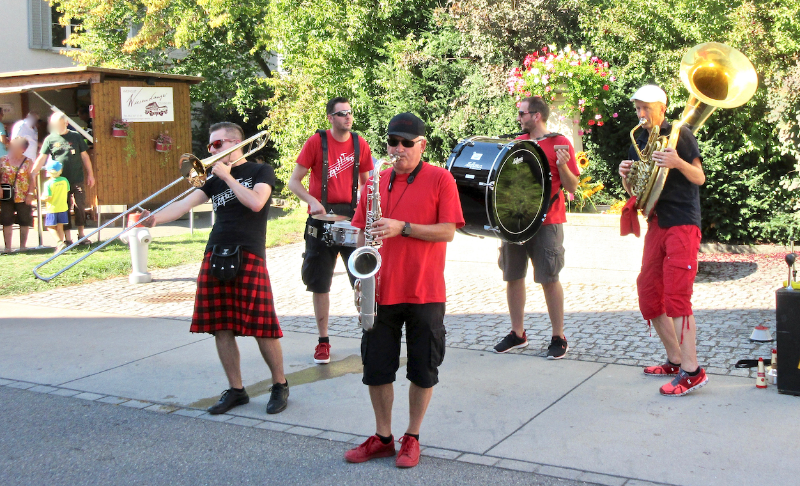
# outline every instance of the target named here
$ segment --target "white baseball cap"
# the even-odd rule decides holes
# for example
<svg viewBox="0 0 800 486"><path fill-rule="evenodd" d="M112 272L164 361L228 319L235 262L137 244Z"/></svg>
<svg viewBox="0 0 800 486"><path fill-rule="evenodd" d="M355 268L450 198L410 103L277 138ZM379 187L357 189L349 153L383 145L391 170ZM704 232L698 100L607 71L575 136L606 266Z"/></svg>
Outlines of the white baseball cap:
<svg viewBox="0 0 800 486"><path fill-rule="evenodd" d="M667 104L667 98L666 94L659 86L653 85L645 85L638 89L630 99L631 101L638 100L647 103L659 102L665 105Z"/></svg>

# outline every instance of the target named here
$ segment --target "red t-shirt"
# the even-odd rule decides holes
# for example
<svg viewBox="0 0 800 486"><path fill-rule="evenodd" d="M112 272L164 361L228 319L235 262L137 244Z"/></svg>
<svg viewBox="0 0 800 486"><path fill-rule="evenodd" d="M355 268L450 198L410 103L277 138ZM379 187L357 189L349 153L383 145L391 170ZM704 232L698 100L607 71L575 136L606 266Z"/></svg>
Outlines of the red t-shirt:
<svg viewBox="0 0 800 486"><path fill-rule="evenodd" d="M382 305L405 303L420 304L446 302L444 271L447 242L430 242L410 237L397 236L384 241L380 250L382 262L378 275L377 302ZM391 192L387 191L392 168L381 171L380 178L381 208L383 217L418 224L455 223L460 229L464 223L457 186L452 175L444 169L425 163L411 184L407 184L408 174L397 174ZM367 190L362 190L361 198L351 225L363 230L365 226Z"/></svg>
<svg viewBox="0 0 800 486"><path fill-rule="evenodd" d="M548 160L552 177L551 199L558 191L558 199L553 203L548 212L543 225L566 223L566 210L564 194L561 190L561 182L557 164L557 157L554 145L569 145L570 160L566 163L569 169L575 176L580 176L580 172L576 161L574 148L568 138L561 135L550 137L536 141L543 150ZM526 133L516 138L519 140L531 140L530 135Z"/></svg>
<svg viewBox="0 0 800 486"><path fill-rule="evenodd" d="M353 142L351 138L344 142L337 142L329 129L327 133L329 171L328 198L328 204L349 203L351 200L353 179L352 181L354 157ZM307 140L297 158L297 164L310 169L309 193L321 202L322 172L323 167L321 141L320 135L316 133ZM364 138L359 136L360 149L359 173L365 173L373 170L373 164L370 147Z"/></svg>

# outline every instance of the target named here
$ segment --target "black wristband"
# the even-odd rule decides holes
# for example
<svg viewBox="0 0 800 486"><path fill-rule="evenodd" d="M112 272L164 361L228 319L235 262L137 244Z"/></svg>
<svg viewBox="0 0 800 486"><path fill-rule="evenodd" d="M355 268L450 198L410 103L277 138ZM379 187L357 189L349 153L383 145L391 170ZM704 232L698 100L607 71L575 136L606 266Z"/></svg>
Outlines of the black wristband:
<svg viewBox="0 0 800 486"><path fill-rule="evenodd" d="M411 234L411 223L409 222L405 222L405 224L401 234L404 237L409 237Z"/></svg>

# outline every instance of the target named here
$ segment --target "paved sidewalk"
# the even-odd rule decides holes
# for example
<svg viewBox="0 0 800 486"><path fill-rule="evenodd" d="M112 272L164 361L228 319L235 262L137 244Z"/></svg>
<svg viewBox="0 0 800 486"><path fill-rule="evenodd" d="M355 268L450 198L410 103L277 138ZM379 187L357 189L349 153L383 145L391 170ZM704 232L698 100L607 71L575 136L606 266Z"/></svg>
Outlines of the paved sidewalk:
<svg viewBox="0 0 800 486"><path fill-rule="evenodd" d="M662 346L655 333L650 331L638 310L635 282L641 258L642 239L618 236L617 227L568 225L565 229L566 265L561 277L565 292L565 327L571 350L567 359L642 366L665 360ZM711 374L749 376L751 370L734 370L733 365L738 359L770 355L772 344L751 343L748 338L755 324L765 324L774 330L775 290L786 275L783 255L732 255L702 254L693 300L698 326L698 352L700 361ZM458 236L449 246L446 273L449 306L446 318L448 347L489 351L510 331L504 285L497 263L497 240ZM12 298L6 301L139 316L166 317L189 320L192 310L198 263L153 272L154 282L146 285L130 285L125 277ZM278 313L284 330L316 334L311 300L300 279L302 243L267 250L267 259ZM333 336L360 337L351 289L341 260L337 267L332 288L330 331ZM538 356L545 355L551 331L541 288L533 284L529 268L526 325L531 346L516 353Z"/></svg>
<svg viewBox="0 0 800 486"><path fill-rule="evenodd" d="M738 257L704 254L694 300L699 324L700 359L714 373L708 386L684 399L666 399L657 395L662 380L643 377L639 365L664 359L657 337L651 337L636 308L635 282L642 241L618 236L615 229L573 225L566 228L567 266L562 275L566 294L567 330L572 350L565 361L553 362L540 358L547 343L549 325L540 289L529 285L526 324L533 344L523 352L503 356L487 352L509 328L503 286L496 264L497 241L458 237L448 250L448 352L421 437L425 456L601 484L635 486L647 481L681 485L793 484L800 471L797 461L767 461L753 444L764 444L790 458L799 454L800 402L771 388L757 391L752 378L738 377L730 365L739 358L768 355L769 345L750 344L747 338L756 322L774 326L774 290L785 272L781 256L753 255ZM316 367L310 357L316 340L310 298L299 282L301 246L294 245L268 250L268 265L285 337L282 341L291 393L289 409L275 417L264 414L270 377L252 339L241 339L242 369L252 403L215 418L202 412L226 386L211 337L187 333L198 264L154 272L155 283L133 286L123 278L0 301L0 385L101 403L224 423L354 444L375 431L367 390L360 382L360 344L352 298L343 269L336 275L332 295L333 363ZM401 367L397 388L395 434L401 433L407 419L406 381ZM435 465L423 459L420 471Z"/></svg>

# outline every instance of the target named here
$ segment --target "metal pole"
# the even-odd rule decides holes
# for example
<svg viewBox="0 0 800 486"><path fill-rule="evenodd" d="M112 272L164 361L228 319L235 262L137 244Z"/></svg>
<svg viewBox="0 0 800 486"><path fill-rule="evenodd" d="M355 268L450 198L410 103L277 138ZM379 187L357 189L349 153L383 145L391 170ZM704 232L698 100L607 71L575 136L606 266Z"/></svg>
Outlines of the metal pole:
<svg viewBox="0 0 800 486"><path fill-rule="evenodd" d="M42 216L41 197L40 199L41 191L41 171L36 175L37 195L37 230L39 242L39 247L43 247L43 233L42 222L43 224Z"/></svg>

